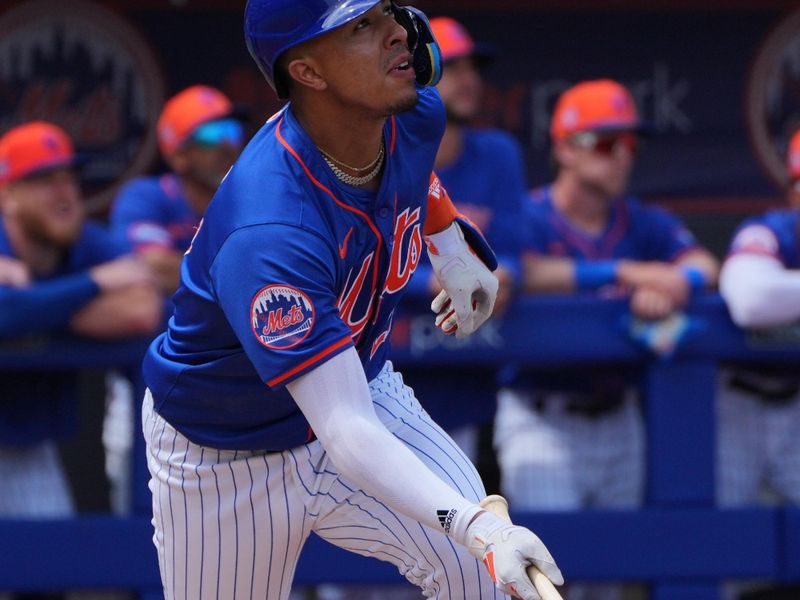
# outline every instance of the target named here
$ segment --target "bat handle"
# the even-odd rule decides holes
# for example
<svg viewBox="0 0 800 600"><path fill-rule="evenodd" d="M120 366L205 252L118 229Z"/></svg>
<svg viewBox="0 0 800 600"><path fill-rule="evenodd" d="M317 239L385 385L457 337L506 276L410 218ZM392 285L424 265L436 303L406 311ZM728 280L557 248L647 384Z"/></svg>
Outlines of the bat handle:
<svg viewBox="0 0 800 600"><path fill-rule="evenodd" d="M526 570L528 576L534 585L542 600L564 600L553 584L539 569L532 565L529 565ZM480 501L480 506L505 520L511 524L511 520L508 511L508 504L505 498L499 495L494 494L487 497Z"/></svg>

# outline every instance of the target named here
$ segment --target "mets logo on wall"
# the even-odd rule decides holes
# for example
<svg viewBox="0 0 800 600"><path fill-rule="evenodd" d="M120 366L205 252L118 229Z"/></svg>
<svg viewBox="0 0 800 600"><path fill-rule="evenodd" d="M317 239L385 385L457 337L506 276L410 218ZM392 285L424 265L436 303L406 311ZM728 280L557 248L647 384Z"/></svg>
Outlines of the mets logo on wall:
<svg viewBox="0 0 800 600"><path fill-rule="evenodd" d="M157 157L155 123L164 101L164 86L160 68L146 40L124 19L95 2L86 0L27 0L0 14L0 132L27 121L40 120L50 121L64 128L74 140L78 152L88 160L81 174L89 210L98 213L106 207L121 183L146 171Z"/></svg>
<svg viewBox="0 0 800 600"><path fill-rule="evenodd" d="M790 14L778 23L763 42L752 64L746 89L746 114L748 130L756 157L770 178L782 190L787 182L785 159L789 140L792 134L800 125L800 9Z"/></svg>
<svg viewBox="0 0 800 600"><path fill-rule="evenodd" d="M301 291L291 287L282 285L269 285L258 291L251 304L251 322L254 333L261 344L269 348L281 350L291 348L303 341L309 334L314 324L315 314L313 304L308 296Z"/></svg>

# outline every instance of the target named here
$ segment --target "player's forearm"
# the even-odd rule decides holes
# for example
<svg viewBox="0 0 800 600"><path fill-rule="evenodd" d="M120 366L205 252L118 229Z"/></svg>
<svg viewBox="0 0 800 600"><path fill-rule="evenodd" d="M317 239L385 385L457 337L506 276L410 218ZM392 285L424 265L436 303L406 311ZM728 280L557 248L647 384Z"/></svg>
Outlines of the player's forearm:
<svg viewBox="0 0 800 600"><path fill-rule="evenodd" d="M37 283L27 287L19 288L0 286L0 337L11 337L44 332L55 329L67 328L71 316L99 293L99 287L86 272Z"/></svg>
<svg viewBox="0 0 800 600"><path fill-rule="evenodd" d="M286 386L305 415L338 471L369 494L382 499L392 508L433 528L443 528L439 515L444 515L444 527L453 538L463 543L467 525L479 508L452 489L438 477L382 424L375 413L363 369L354 348L350 348Z"/></svg>
<svg viewBox="0 0 800 600"><path fill-rule="evenodd" d="M462 541L467 523L462 516L476 514L475 506L447 485L424 465L420 459L387 430L385 426L376 419L351 419L338 434L339 438L331 455L331 459L336 468L370 495L385 499L392 508L403 514L435 529L444 527L437 515L445 514L445 532ZM442 477L448 476L443 472Z"/></svg>
<svg viewBox="0 0 800 600"><path fill-rule="evenodd" d="M800 318L800 272L786 269L776 259L766 256L742 254L728 259L722 269L720 277L720 291L727 304L733 320L741 327L770 327L790 324Z"/></svg>
<svg viewBox="0 0 800 600"><path fill-rule="evenodd" d="M550 257L526 255L522 259L522 289L528 293L569 293L577 290L576 279L576 263L572 259L559 257Z"/></svg>
<svg viewBox="0 0 800 600"><path fill-rule="evenodd" d="M109 339L154 334L161 321L162 304L159 294L150 286L132 286L126 289L101 295L76 313L70 321L69 326L73 332L84 336Z"/></svg>
<svg viewBox="0 0 800 600"><path fill-rule="evenodd" d="M707 289L717 287L720 268L719 262L711 253L704 249L698 248L686 254L679 259L676 264L683 269L693 269L702 275L702 287ZM695 278L693 288L695 290L701 287L701 283Z"/></svg>

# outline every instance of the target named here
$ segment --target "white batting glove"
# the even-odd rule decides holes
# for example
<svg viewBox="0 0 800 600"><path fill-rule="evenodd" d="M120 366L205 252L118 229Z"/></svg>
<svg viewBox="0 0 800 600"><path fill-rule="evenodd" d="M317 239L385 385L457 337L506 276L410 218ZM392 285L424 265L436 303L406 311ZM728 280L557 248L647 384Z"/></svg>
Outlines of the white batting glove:
<svg viewBox="0 0 800 600"><path fill-rule="evenodd" d="M470 248L458 223L453 222L449 227L438 233L428 235L425 239L431 264L438 281L443 289L432 302L431 309L436 315L435 324L447 334L455 333L457 337L464 337L476 331L481 324L491 316L498 289L498 281L495 276Z"/></svg>
<svg viewBox="0 0 800 600"><path fill-rule="evenodd" d="M540 596L526 573L526 568L531 565L536 566L554 585L563 585L564 579L552 556L543 543L534 533L523 527L516 526L489 512L483 512L467 528L466 536L468 549L473 556L483 561L494 581L497 588L502 592L526 600L540 600Z"/></svg>

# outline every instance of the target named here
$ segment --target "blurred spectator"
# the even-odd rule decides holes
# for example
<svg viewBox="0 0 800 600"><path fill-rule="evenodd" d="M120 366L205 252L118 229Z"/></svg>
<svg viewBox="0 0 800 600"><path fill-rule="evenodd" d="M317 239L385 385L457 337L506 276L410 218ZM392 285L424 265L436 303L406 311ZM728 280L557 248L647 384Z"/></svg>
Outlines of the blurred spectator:
<svg viewBox="0 0 800 600"><path fill-rule="evenodd" d="M75 170L76 158L70 138L59 127L43 122L32 122L13 129L0 138L0 337L7 340L51 333L69 333L107 339L153 334L161 319L161 306L150 269L136 258L123 256L126 250L99 226L86 221ZM46 371L19 371L4 379L0 412L0 517L50 518L63 517L74 513L73 499L58 455L57 442L75 430L77 417L75 372L60 370Z"/></svg>
<svg viewBox="0 0 800 600"><path fill-rule="evenodd" d="M767 502L800 503L800 378L796 364L751 364L745 366L731 365L721 370L717 398L717 502L722 507L736 507ZM789 208L774 211L746 221L734 234L729 253L720 274L720 291L736 324L753 330L795 325L800 317L800 130L791 138L787 158L789 185L786 192ZM794 598L800 590L794 588ZM776 597L791 597L787 594Z"/></svg>
<svg viewBox="0 0 800 600"><path fill-rule="evenodd" d="M500 284L493 317L501 317L510 302L519 280L519 254L521 247L520 214L527 187L521 149L516 139L506 132L495 129L477 129L470 125L480 114L483 95L483 81L481 70L494 60L493 48L476 42L461 24L449 17L431 19L431 25L442 52L445 73L437 87L444 103L447 117L446 129L435 161L435 170L460 212L480 228L497 254L500 264L496 271ZM491 419L497 387L493 370L467 381L460 377L445 377L440 370L407 367L403 375L414 389L419 389L427 410L444 426L473 462L479 462L475 419ZM429 263L423 258L409 286L408 296L428 302L439 291Z"/></svg>
<svg viewBox="0 0 800 600"><path fill-rule="evenodd" d="M167 101L158 120L157 131L160 150L171 171L159 176L137 178L128 183L119 193L112 206L110 220L111 230L132 247L134 252L150 265L156 274L159 287L168 302L179 282L181 260L189 246L200 221L217 188L237 158L245 141L245 129L241 119L244 115L223 93L211 87L196 85L182 91ZM103 440L106 451L106 470L111 486L111 503L114 511L123 515L131 509L131 452L133 441L133 392L131 382L117 373L111 373L107 380L107 409L104 423ZM171 306L167 306L166 316L171 315Z"/></svg>
<svg viewBox="0 0 800 600"><path fill-rule="evenodd" d="M221 181L235 161L245 141L245 131L239 115L230 100L218 90L200 85L186 89L167 101L158 121L157 130L160 151L171 172L160 176L135 178L121 190L113 204L110 219L112 230L127 240L138 255L151 265L157 274L162 292L170 295L177 289L181 259L190 244L196 228Z"/></svg>
<svg viewBox="0 0 800 600"><path fill-rule="evenodd" d="M632 315L643 320L663 319L683 306L693 292L716 284L717 262L676 218L657 208L645 206L626 192L638 145L642 124L629 91L611 79L582 82L566 91L557 101L551 125L552 155L557 174L553 184L534 190L526 206L523 287L529 293L597 292L603 295L629 293ZM631 508L642 504L644 477L644 427L635 384L636 373L620 368L602 366L579 373L576 369L524 371L499 395L495 439L501 473L501 488L515 510L578 510L586 507ZM620 598L618 586L573 586L568 598Z"/></svg>

